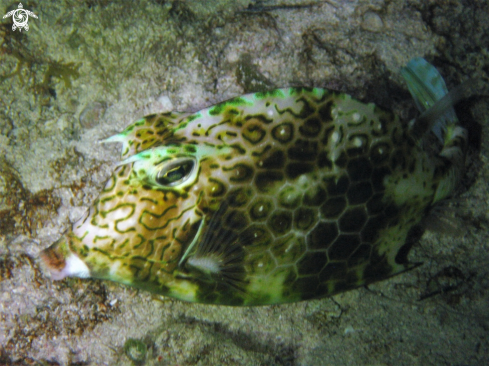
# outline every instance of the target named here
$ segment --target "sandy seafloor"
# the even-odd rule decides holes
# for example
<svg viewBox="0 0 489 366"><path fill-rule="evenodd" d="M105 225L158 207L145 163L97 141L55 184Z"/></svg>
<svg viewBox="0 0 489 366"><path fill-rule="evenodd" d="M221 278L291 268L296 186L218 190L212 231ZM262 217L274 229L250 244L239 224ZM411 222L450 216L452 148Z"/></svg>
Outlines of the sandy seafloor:
<svg viewBox="0 0 489 366"><path fill-rule="evenodd" d="M489 294L488 189L488 92L464 101L456 108L461 120L468 124L472 138L466 176L456 197L442 208L437 231L427 231L412 251L409 259L425 263L419 268L386 281L329 298L287 305L247 308L200 305L165 299L110 282L73 279L52 283L39 262L38 253L59 237L92 203L117 162L120 147L97 143L146 114L171 110L192 111L256 89L297 85L329 87L394 110L406 119L413 116L414 108L398 70L414 56L423 56L438 67L450 88L472 77L487 82L489 69L489 6L487 0L311 1L288 0L266 1L150 1L64 0L60 1L25 1L24 6L39 17L29 19L29 32L12 32L9 18L0 21L0 365L478 365L489 364ZM141 341L146 351L143 362L134 362L138 350L123 348L128 339ZM0 0L0 15L18 7L17 2Z"/></svg>

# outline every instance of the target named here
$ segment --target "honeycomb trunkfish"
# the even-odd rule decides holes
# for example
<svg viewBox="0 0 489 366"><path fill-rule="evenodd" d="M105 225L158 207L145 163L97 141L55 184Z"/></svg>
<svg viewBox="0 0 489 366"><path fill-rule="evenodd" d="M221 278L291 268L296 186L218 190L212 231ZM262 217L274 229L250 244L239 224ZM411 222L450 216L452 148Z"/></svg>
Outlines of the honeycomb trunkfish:
<svg viewBox="0 0 489 366"><path fill-rule="evenodd" d="M89 211L73 225L72 229L40 254L53 279L59 280L69 276L110 280L190 302L243 306L285 303L328 296L393 276L417 266L407 260L410 230L421 222L434 204L452 194L463 174L467 142L467 131L459 124L452 106L466 94L466 87L458 87L449 93L439 72L423 58L415 58L401 72L421 114L413 121L401 121L399 117L374 105L360 102L346 94L318 88L288 88L240 96L194 113L168 113L145 116L105 142L122 142L122 159Z"/></svg>

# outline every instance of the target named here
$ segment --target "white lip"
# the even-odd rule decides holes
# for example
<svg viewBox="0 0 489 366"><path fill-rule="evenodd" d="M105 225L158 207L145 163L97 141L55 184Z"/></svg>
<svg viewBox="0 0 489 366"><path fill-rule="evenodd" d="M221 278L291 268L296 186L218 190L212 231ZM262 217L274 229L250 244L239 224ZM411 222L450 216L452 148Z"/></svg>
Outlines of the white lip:
<svg viewBox="0 0 489 366"><path fill-rule="evenodd" d="M51 269L51 278L54 280L61 280L67 277L73 277L86 278L90 277L90 272L87 266L79 257L74 254L70 254L65 260L65 265L62 270L59 271Z"/></svg>

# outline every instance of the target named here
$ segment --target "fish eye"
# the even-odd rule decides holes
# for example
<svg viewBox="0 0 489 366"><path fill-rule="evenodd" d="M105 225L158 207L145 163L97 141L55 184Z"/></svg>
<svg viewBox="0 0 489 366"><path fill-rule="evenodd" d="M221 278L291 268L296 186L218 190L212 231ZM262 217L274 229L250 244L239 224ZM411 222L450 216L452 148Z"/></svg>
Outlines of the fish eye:
<svg viewBox="0 0 489 366"><path fill-rule="evenodd" d="M155 179L157 184L164 186L170 187L174 187L182 183L190 177L193 170L195 166L195 161L192 159L179 159L179 160L170 162L166 164L164 164L157 174Z"/></svg>

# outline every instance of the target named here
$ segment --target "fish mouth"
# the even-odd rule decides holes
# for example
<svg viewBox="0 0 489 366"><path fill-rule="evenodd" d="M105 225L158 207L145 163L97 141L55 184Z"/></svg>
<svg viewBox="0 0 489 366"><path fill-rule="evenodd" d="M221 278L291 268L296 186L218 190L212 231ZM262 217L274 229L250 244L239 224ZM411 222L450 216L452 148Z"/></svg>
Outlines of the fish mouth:
<svg viewBox="0 0 489 366"><path fill-rule="evenodd" d="M67 277L71 277L88 278L90 275L90 271L87 265L75 254L69 249L68 240L70 239L65 235L40 253L40 257L45 266L48 270L52 280L61 280Z"/></svg>

